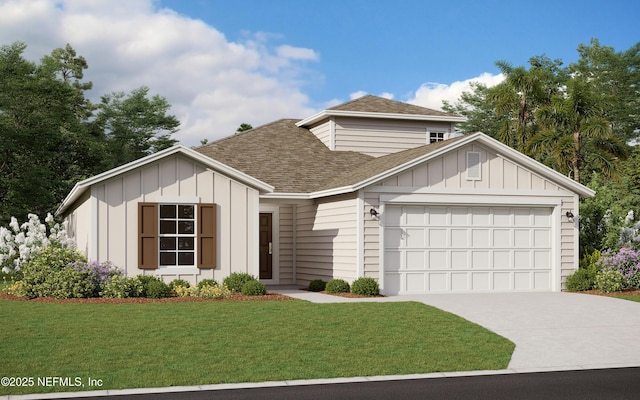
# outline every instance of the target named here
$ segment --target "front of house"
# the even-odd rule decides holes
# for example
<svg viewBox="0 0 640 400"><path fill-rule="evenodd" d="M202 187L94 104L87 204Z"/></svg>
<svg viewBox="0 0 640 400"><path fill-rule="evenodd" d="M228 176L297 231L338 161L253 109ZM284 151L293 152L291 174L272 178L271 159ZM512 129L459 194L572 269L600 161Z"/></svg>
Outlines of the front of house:
<svg viewBox="0 0 640 400"><path fill-rule="evenodd" d="M194 283L206 278L220 281L233 272L249 272L265 283L306 285L313 279L341 278L350 282L361 276L376 278L384 294L467 292L560 291L566 278L578 267L578 197L594 195L585 187L481 133L452 138L455 125L462 117L373 96L366 96L300 120L281 120L193 149L178 145L78 183L57 211L66 217L79 249L92 260L111 261L131 275L154 274L169 280L180 277Z"/></svg>

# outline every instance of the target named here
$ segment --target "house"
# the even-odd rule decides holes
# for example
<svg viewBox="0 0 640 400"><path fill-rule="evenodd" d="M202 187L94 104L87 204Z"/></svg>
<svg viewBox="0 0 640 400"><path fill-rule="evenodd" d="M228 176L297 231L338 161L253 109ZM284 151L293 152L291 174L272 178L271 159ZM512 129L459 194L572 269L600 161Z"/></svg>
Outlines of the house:
<svg viewBox="0 0 640 400"><path fill-rule="evenodd" d="M193 149L175 146L77 183L57 211L65 217L80 250L93 260L109 260L126 270L127 275L156 274L168 281L177 277L195 282L204 279L222 280L232 272L249 272L268 284L308 284L311 280L339 278L349 281L365 276L377 279L383 293L559 291L578 263L578 197L594 195L593 191L482 133L453 137L455 123L463 121L462 117L373 96L366 96L326 110L302 120L283 119Z"/></svg>

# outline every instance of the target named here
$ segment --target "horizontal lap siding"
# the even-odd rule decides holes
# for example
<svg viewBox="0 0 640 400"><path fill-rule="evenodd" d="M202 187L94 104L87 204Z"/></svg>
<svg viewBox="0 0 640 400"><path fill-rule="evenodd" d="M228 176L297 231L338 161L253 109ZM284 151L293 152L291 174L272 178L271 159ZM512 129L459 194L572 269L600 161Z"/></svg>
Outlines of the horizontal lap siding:
<svg viewBox="0 0 640 400"><path fill-rule="evenodd" d="M357 247L356 213L357 201L354 195L346 195L324 199L313 205L298 205L296 217L297 228L296 233L296 281L300 284L308 284L311 280L320 279L327 281L333 278L338 278L351 281L356 277Z"/></svg>
<svg viewBox="0 0 640 400"><path fill-rule="evenodd" d="M434 130L451 132L451 124L432 121L413 121L355 118L346 118L336 118L335 135L335 150L356 151L377 157L427 144L427 131Z"/></svg>
<svg viewBox="0 0 640 400"><path fill-rule="evenodd" d="M283 206L279 206L279 284L294 284L293 267L293 257L294 253L293 248L293 241L294 237L293 230L293 211L294 207L290 205Z"/></svg>

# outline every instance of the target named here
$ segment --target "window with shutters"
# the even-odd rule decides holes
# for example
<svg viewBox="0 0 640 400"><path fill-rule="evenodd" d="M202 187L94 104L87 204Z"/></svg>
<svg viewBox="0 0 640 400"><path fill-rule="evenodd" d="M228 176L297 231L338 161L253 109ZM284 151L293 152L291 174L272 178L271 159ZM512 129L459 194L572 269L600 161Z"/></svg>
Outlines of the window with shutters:
<svg viewBox="0 0 640 400"><path fill-rule="evenodd" d="M216 268L217 241L216 237L217 227L216 219L217 215L217 205L212 203L190 204L139 203L139 224L139 242L138 251L139 269L153 269L162 268L166 269L195 267L200 268Z"/></svg>

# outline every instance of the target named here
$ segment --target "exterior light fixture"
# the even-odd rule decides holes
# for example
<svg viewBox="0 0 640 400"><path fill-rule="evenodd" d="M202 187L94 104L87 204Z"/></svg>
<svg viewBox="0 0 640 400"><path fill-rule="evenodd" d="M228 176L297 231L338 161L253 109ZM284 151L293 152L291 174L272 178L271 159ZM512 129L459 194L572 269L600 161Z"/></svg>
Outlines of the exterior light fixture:
<svg viewBox="0 0 640 400"><path fill-rule="evenodd" d="M574 215L571 211L567 211L566 214L565 214L569 221L569 222L573 222L574 220Z"/></svg>
<svg viewBox="0 0 640 400"><path fill-rule="evenodd" d="M379 214L378 211L373 208L371 208L370 211L369 211L372 218L377 218Z"/></svg>

